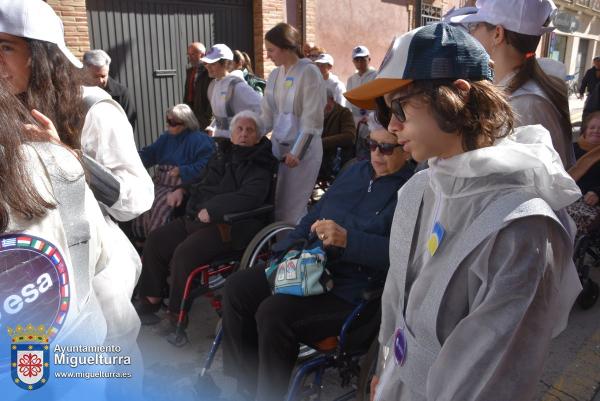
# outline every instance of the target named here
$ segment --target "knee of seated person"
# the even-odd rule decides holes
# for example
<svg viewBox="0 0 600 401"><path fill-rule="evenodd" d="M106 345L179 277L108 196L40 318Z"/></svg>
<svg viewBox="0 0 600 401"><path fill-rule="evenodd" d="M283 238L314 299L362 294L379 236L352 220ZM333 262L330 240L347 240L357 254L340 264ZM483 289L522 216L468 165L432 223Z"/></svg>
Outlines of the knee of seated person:
<svg viewBox="0 0 600 401"><path fill-rule="evenodd" d="M255 315L258 331L262 334L266 333L270 334L274 334L277 330L287 326L287 322L289 317L289 313L287 313L286 309L282 303L283 299L279 296L269 296L260 304Z"/></svg>
<svg viewBox="0 0 600 401"><path fill-rule="evenodd" d="M160 235L157 235L157 231L153 231L148 234L148 235L144 242L143 255L147 255L148 253L152 253L158 249L157 247L161 242L161 240Z"/></svg>

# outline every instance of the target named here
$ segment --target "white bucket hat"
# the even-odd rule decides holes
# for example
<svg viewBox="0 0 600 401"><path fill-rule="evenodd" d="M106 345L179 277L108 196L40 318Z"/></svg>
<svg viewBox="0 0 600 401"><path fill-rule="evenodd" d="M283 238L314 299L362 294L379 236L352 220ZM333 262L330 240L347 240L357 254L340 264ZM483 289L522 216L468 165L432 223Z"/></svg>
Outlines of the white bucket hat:
<svg viewBox="0 0 600 401"><path fill-rule="evenodd" d="M547 25L547 19L552 20L556 12L557 7L552 0L477 0L476 4L477 12L473 14L463 15L453 17L449 19L453 23L467 24L470 23L485 22L494 25L500 25L510 31L518 33L536 36L540 36L555 29Z"/></svg>
<svg viewBox="0 0 600 401"><path fill-rule="evenodd" d="M62 21L48 4L41 0L0 0L0 32L20 37L54 43L69 60L74 65L78 68L82 68L83 66L80 60L73 55L66 45L64 39L64 29Z"/></svg>
<svg viewBox="0 0 600 401"><path fill-rule="evenodd" d="M231 49L227 45L223 44L214 44L200 61L205 62L203 63L211 64L223 59L233 61L233 53Z"/></svg>

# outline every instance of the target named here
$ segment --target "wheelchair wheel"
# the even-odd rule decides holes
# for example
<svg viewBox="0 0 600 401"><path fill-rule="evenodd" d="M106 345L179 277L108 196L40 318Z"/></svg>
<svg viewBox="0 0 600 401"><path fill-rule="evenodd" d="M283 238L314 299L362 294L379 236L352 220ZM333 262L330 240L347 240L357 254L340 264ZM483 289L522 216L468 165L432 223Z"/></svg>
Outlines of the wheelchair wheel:
<svg viewBox="0 0 600 401"><path fill-rule="evenodd" d="M370 400L370 388L371 382L376 370L379 347L378 339L374 339L368 351L360 365L360 373L358 379L357 386L356 401L366 401Z"/></svg>
<svg viewBox="0 0 600 401"><path fill-rule="evenodd" d="M277 236L282 233L293 230L294 226L284 222L275 222L265 227L255 235L246 248L240 262L239 268L240 270L254 267L261 260L264 255L268 255L270 252L270 248L277 240Z"/></svg>

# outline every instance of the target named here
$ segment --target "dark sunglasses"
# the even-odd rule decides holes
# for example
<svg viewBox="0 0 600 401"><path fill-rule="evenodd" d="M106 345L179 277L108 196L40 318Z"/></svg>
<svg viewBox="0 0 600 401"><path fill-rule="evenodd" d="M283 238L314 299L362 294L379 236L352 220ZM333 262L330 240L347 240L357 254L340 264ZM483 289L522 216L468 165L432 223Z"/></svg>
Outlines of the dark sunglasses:
<svg viewBox="0 0 600 401"><path fill-rule="evenodd" d="M379 149L379 152L383 155L389 156L389 155L393 154L395 148L402 146L399 144L384 143L380 143L369 138L368 140L367 138L367 144L371 152L375 152L376 149Z"/></svg>
<svg viewBox="0 0 600 401"><path fill-rule="evenodd" d="M405 103L408 99L412 97L424 93L422 92L416 92L411 94L394 99L390 103L391 113L397 118L399 122L406 122L406 117L405 113L403 109L402 103Z"/></svg>
<svg viewBox="0 0 600 401"><path fill-rule="evenodd" d="M184 125L184 123L182 122L167 118L166 121L167 125L171 127L175 127Z"/></svg>

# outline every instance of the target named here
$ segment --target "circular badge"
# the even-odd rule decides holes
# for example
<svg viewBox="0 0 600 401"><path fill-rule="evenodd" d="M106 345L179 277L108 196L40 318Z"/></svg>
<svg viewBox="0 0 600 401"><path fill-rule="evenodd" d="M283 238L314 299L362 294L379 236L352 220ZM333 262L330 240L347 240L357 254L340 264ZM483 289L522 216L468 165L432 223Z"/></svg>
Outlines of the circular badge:
<svg viewBox="0 0 600 401"><path fill-rule="evenodd" d="M23 234L0 235L0 327L3 331L2 336L7 336L7 330L19 326L33 325L35 327L42 325L47 329L48 342L52 340L57 334L66 319L70 301L68 272L64 259L57 248L52 243L41 238Z"/></svg>
<svg viewBox="0 0 600 401"><path fill-rule="evenodd" d="M405 362L407 351L407 342L405 334L403 329L399 328L396 331L394 341L394 354L397 365L402 366Z"/></svg>

